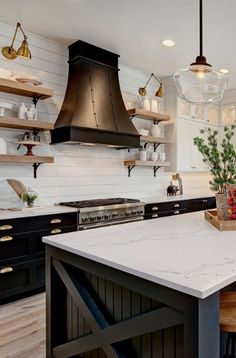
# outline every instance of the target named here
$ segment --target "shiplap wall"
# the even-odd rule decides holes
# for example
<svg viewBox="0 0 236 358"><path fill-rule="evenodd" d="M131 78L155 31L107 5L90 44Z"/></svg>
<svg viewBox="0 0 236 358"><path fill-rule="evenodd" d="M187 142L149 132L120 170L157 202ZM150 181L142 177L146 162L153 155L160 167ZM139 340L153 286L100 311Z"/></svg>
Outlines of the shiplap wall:
<svg viewBox="0 0 236 358"><path fill-rule="evenodd" d="M129 179L127 175L127 170L123 165L123 160L128 159L138 158L138 150L133 150L129 153L125 150L118 150L102 147L88 147L76 145L59 145L51 146L47 145L34 150L36 154L51 155L55 158L55 164L41 165L38 170L38 178L34 179L31 165L0 164L0 179L13 178L17 179L38 192L41 204L51 204L55 202L98 197L120 196L137 198L164 195L172 174L160 170L155 179L151 168L134 168ZM31 61L20 59L9 61L0 54L0 67L6 68L15 73L26 73L39 76L45 85L54 89L54 97L43 101L39 101L38 108L39 119L46 121L54 122L62 104L67 82L67 49L64 45L45 39L33 34L28 34L32 57ZM125 102L137 102L137 88L145 83L149 75L120 65L120 81L122 92ZM205 174L183 174L184 193L201 193L205 194L208 190L209 175ZM17 154L15 142L20 131L18 130L0 129L0 137L7 138L9 154ZM14 28L5 24L0 24L0 47L10 44ZM14 101L17 106L23 101L30 107L31 100L22 97L1 93L0 97ZM147 121L136 120L137 127L147 127L151 124ZM41 134L42 141L49 143L49 135ZM154 85L149 88L151 97L155 89ZM20 41L16 41L15 48L20 47ZM20 148L20 153L24 153L24 148ZM8 115L17 115L17 111Z"/></svg>

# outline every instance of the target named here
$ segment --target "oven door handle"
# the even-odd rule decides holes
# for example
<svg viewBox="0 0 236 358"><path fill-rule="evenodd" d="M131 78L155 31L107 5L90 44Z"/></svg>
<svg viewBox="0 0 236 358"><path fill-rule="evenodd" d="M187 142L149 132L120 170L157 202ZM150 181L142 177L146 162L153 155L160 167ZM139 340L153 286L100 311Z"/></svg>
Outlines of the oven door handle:
<svg viewBox="0 0 236 358"><path fill-rule="evenodd" d="M123 224L131 222L140 221L144 219L144 217L142 216L138 216L138 217L126 219L127 220L118 220L109 222L105 222L101 223L101 222L89 225L80 225L78 229L79 230L85 230L89 229L102 227L109 226L117 224Z"/></svg>

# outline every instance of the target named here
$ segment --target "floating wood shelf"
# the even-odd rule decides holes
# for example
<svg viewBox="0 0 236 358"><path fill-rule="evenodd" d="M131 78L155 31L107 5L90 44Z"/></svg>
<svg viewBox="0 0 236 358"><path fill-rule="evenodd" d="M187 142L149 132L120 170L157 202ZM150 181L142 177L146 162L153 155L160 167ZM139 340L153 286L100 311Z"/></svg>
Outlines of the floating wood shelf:
<svg viewBox="0 0 236 358"><path fill-rule="evenodd" d="M140 139L140 141L147 143L160 144L166 144L170 143L170 142L166 140L162 137L145 136L141 136Z"/></svg>
<svg viewBox="0 0 236 358"><path fill-rule="evenodd" d="M32 164L34 169L34 178L38 177L37 176L37 170L39 166L39 165L47 163L53 163L55 158L46 156L24 155L6 155L0 154L0 162L3 163L15 163L28 164Z"/></svg>
<svg viewBox="0 0 236 358"><path fill-rule="evenodd" d="M136 108L132 108L134 109L130 109L127 111L130 117L140 117L143 119L150 120L155 122L166 121L170 121L170 116L166 114L152 112L150 111L146 111L142 109Z"/></svg>
<svg viewBox="0 0 236 358"><path fill-rule="evenodd" d="M22 83L15 81L0 78L0 91L2 92L14 94L24 96L35 98L45 99L53 96L53 90L45 87L28 84Z"/></svg>
<svg viewBox="0 0 236 358"><path fill-rule="evenodd" d="M155 151L156 151L159 145L162 144L166 144L170 143L170 142L161 137L145 136L141 136L140 138L140 142L145 142L144 148L146 148L149 143L153 144L154 150Z"/></svg>
<svg viewBox="0 0 236 358"><path fill-rule="evenodd" d="M9 128L22 129L36 131L44 131L51 130L55 127L52 123L44 122L37 120L26 120L17 118L9 117L0 117L0 127Z"/></svg>
<svg viewBox="0 0 236 358"><path fill-rule="evenodd" d="M124 165L128 167L128 175L130 178L130 174L132 170L135 166L153 167L154 173L154 177L156 177L156 173L159 168L164 167L168 167L170 166L170 162L151 161L131 160L126 160L128 161L124 161Z"/></svg>

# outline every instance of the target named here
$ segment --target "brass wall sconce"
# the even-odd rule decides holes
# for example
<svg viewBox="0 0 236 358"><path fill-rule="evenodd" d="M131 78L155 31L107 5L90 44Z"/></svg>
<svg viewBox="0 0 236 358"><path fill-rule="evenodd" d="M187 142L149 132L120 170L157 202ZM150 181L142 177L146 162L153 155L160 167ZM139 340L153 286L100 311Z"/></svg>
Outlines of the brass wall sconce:
<svg viewBox="0 0 236 358"><path fill-rule="evenodd" d="M11 45L2 48L2 52L3 56L10 60L13 60L17 58L17 56L23 57L23 58L27 59L31 59L31 53L29 49L27 38L19 22L18 21L16 27L15 31ZM14 43L18 29L20 29L24 37L24 39L20 47L17 51L13 48Z"/></svg>
<svg viewBox="0 0 236 358"><path fill-rule="evenodd" d="M159 97L163 97L164 95L163 85L159 79L158 79L152 72L149 78L144 87L140 87L138 91L140 96L146 96L147 93L146 88L150 81L152 77L158 82L160 86L159 87L156 93L155 92L155 96Z"/></svg>

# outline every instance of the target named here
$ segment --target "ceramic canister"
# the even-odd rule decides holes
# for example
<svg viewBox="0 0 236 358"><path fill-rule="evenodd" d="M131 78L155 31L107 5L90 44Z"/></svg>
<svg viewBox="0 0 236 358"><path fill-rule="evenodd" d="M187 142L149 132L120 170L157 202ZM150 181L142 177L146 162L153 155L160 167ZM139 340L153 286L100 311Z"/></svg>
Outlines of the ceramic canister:
<svg viewBox="0 0 236 358"><path fill-rule="evenodd" d="M7 143L5 139L4 138L0 138L0 154L7 154Z"/></svg>

